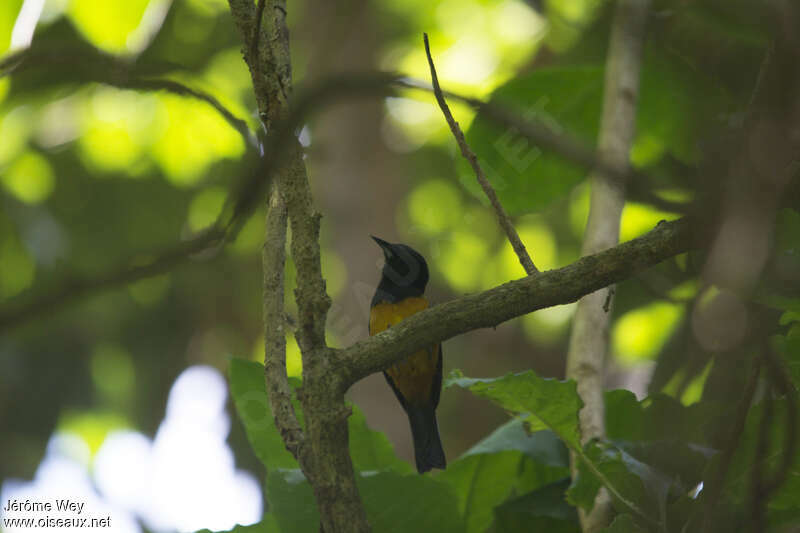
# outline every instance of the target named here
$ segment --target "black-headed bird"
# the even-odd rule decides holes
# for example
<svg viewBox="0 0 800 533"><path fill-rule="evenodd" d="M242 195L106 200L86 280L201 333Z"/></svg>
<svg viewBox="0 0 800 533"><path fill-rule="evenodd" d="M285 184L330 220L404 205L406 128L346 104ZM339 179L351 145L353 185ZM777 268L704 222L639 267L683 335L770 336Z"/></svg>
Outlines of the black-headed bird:
<svg viewBox="0 0 800 533"><path fill-rule="evenodd" d="M439 434L435 411L439 403L442 381L442 353L440 344L436 344L410 355L384 371L384 375L409 418L415 454L416 467L420 474L435 468L445 469L446 461ZM398 323L407 317L428 307L428 303L423 294L429 278L427 263L421 254L405 244L392 244L373 236L378 245L382 248L385 260L381 279L371 303L369 330L369 335L375 335Z"/></svg>

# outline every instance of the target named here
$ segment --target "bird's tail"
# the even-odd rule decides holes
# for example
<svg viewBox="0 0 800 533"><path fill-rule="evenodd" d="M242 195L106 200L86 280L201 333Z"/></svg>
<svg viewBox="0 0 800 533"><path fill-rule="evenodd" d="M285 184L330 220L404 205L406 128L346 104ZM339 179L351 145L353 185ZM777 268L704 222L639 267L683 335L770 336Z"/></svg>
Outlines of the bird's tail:
<svg viewBox="0 0 800 533"><path fill-rule="evenodd" d="M419 473L423 473L434 468L445 469L446 461L439 433L434 406L424 406L416 407L409 404L407 411L410 423L415 454L416 466Z"/></svg>

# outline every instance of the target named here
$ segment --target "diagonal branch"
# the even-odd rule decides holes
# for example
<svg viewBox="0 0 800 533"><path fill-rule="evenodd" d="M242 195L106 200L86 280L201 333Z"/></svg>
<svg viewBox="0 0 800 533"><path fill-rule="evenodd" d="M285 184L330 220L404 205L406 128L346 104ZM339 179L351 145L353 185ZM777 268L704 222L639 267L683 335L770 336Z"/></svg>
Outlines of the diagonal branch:
<svg viewBox="0 0 800 533"><path fill-rule="evenodd" d="M455 120L446 101L441 89L430 50L428 35L424 33L424 44L430 70L433 89L438 104L460 149L462 155L470 164L479 183L494 209L500 225L505 232L509 241L527 275L532 275L539 272L535 266L503 206L499 201L493 188L487 179L478 161L477 157L468 145L458 123Z"/></svg>

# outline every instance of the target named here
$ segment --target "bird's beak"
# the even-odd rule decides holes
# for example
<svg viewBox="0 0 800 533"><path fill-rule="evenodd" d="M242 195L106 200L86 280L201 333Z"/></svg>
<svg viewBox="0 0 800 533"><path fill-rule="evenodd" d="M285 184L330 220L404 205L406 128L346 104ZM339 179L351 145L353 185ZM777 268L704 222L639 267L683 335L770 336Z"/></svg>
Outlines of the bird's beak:
<svg viewBox="0 0 800 533"><path fill-rule="evenodd" d="M388 258L391 254L391 250L392 244L372 235L370 236L382 249Z"/></svg>

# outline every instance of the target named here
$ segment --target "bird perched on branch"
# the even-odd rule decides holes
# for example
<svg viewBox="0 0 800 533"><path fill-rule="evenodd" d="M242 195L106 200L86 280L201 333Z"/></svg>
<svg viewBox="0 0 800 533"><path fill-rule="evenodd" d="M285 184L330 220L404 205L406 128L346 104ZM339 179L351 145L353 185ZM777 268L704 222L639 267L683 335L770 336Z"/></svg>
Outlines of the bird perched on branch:
<svg viewBox="0 0 800 533"><path fill-rule="evenodd" d="M442 381L442 353L440 344L436 344L410 355L384 371L384 375L409 418L415 454L416 467L420 474L435 468L445 469L446 461L439 434L435 411L439 403ZM374 241L382 248L385 260L381 279L371 303L369 330L370 335L375 335L396 324L407 317L428 307L428 303L423 295L429 276L427 264L423 256L407 245L390 243L373 236Z"/></svg>

